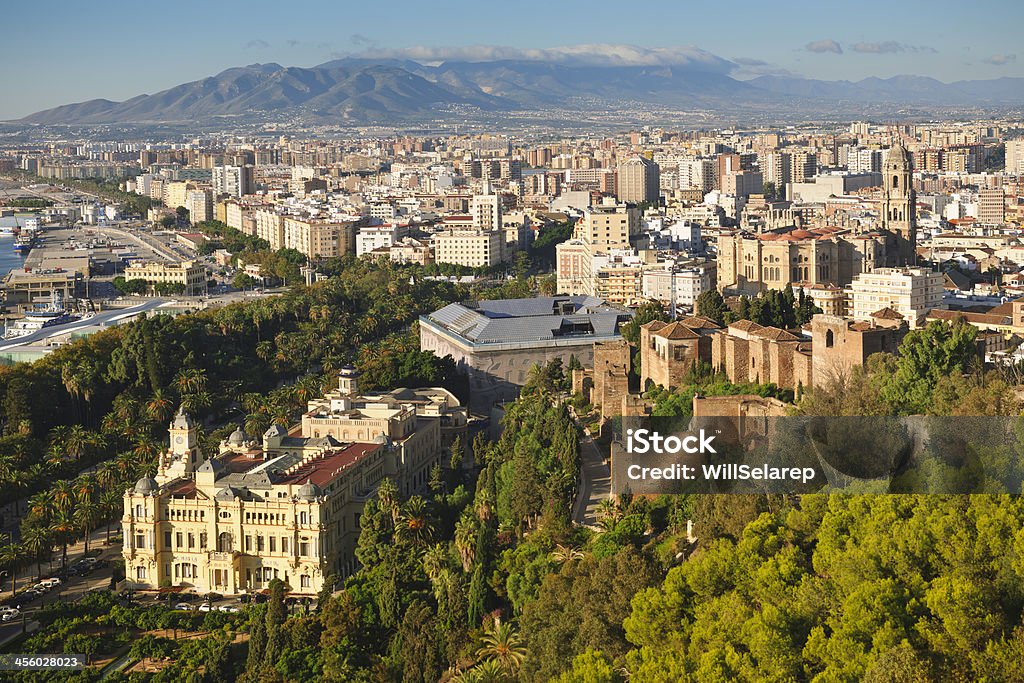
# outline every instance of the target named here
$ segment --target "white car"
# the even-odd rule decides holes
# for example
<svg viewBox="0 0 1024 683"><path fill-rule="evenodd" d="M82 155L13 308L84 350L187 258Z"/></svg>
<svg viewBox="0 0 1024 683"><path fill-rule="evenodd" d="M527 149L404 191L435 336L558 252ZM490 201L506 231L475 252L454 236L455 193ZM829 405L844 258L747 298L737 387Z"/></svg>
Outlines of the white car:
<svg viewBox="0 0 1024 683"><path fill-rule="evenodd" d="M192 606L187 603L179 603L175 605L174 609L178 611L193 611Z"/></svg>
<svg viewBox="0 0 1024 683"><path fill-rule="evenodd" d="M204 603L199 606L198 611L201 612L209 612L214 611L214 607L208 603Z"/></svg>
<svg viewBox="0 0 1024 683"><path fill-rule="evenodd" d="M230 605L222 605L217 608L218 611L223 612L232 613L236 613L240 612L240 608Z"/></svg>
<svg viewBox="0 0 1024 683"><path fill-rule="evenodd" d="M9 609L0 613L0 621L7 622L11 621L17 618L20 614L20 610L16 609Z"/></svg>
<svg viewBox="0 0 1024 683"><path fill-rule="evenodd" d="M52 577L44 580L39 583L46 586L53 588L62 585L62 580L57 577Z"/></svg>

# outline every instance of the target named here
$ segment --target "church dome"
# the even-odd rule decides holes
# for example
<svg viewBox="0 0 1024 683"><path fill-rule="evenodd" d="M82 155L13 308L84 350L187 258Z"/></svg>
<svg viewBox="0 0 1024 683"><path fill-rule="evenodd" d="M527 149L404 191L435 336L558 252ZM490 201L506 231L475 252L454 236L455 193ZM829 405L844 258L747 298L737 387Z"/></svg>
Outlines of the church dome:
<svg viewBox="0 0 1024 683"><path fill-rule="evenodd" d="M240 426L234 430L230 435L228 439L229 445L236 446L243 446L248 439L248 436Z"/></svg>
<svg viewBox="0 0 1024 683"><path fill-rule="evenodd" d="M308 480L298 490L297 495L299 499L307 501L312 501L321 495L321 491L319 487Z"/></svg>
<svg viewBox="0 0 1024 683"><path fill-rule="evenodd" d="M893 145L889 149L886 158L886 165L892 165L909 166L909 153L903 145L901 140L897 139Z"/></svg>
<svg viewBox="0 0 1024 683"><path fill-rule="evenodd" d="M151 477L142 477L136 484L134 488L134 493L144 495L153 493L157 491L159 487L155 479Z"/></svg>

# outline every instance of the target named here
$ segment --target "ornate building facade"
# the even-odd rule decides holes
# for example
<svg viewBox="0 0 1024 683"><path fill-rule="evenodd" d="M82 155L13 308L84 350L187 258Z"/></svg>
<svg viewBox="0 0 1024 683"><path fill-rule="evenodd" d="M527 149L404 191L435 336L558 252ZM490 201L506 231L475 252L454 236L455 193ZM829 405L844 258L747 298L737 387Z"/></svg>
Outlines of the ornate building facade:
<svg viewBox="0 0 1024 683"><path fill-rule="evenodd" d="M123 534L126 581L135 589L174 587L204 593L234 594L264 590L273 578L285 580L296 594L316 595L330 573L343 577L356 570L355 550L363 505L385 478L393 479L403 496L426 488L432 467L448 459L442 443L465 431L466 411L445 389L404 390L380 394L358 394L354 370L342 371L338 390L310 403L301 423L289 430L274 425L258 440L238 429L221 443L218 456L206 459L199 445L199 427L180 410L171 423L169 449L161 456L155 477L145 477L124 494Z"/></svg>

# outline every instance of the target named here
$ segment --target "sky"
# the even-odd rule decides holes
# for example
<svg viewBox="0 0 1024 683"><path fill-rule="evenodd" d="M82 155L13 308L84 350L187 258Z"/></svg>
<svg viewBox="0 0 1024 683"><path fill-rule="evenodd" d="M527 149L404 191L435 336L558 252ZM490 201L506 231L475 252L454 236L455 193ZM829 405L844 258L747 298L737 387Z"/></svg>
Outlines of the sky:
<svg viewBox="0 0 1024 683"><path fill-rule="evenodd" d="M1019 39L1024 3L1019 0L989 0L983 3L954 3L949 0L860 0L853 2L786 0L562 0L502 2L447 0L333 0L247 0L180 0L170 3L111 0L4 0L0 7L4 46L0 67L0 120L17 118L45 108L97 98L121 100L213 75L229 67L268 62L307 67L348 55L411 56L420 59L521 57L579 63L698 63L745 80L766 73L832 80L913 74L947 81L1024 76L1024 44Z"/></svg>

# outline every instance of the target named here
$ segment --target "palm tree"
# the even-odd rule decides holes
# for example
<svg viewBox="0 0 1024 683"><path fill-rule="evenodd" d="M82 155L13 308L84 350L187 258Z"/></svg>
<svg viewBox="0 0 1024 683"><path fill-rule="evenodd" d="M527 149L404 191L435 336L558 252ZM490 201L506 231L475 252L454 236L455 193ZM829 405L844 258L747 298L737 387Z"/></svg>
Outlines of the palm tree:
<svg viewBox="0 0 1024 683"><path fill-rule="evenodd" d="M150 419L156 423L161 425L165 423L169 420L174 408L173 403L163 389L157 389L146 404L146 412Z"/></svg>
<svg viewBox="0 0 1024 683"><path fill-rule="evenodd" d="M477 651L477 657L497 662L509 676L514 676L520 667L526 655L526 649L520 635L510 623L505 623L495 620L490 628L486 630L482 637L482 645Z"/></svg>
<svg viewBox="0 0 1024 683"><path fill-rule="evenodd" d="M462 564L464 571L469 572L475 559L475 555L478 529L478 524L476 518L470 515L463 515L456 524L454 542Z"/></svg>
<svg viewBox="0 0 1024 683"><path fill-rule="evenodd" d="M22 545L14 542L8 542L0 547L0 562L10 571L12 582L12 596L16 593L18 570L20 565L24 559L25 550Z"/></svg>
<svg viewBox="0 0 1024 683"><path fill-rule="evenodd" d="M71 459L77 461L82 459L87 453L93 442L92 434L80 424L76 424L71 427L68 432L64 442L64 450Z"/></svg>
<svg viewBox="0 0 1024 683"><path fill-rule="evenodd" d="M101 496L100 503L106 522L106 539L105 544L110 546L111 523L123 514L123 495L119 490L111 489L104 492Z"/></svg>
<svg viewBox="0 0 1024 683"><path fill-rule="evenodd" d="M52 550L53 543L51 539L49 530L43 526L32 524L25 529L22 535L22 541L24 548L27 552L28 556L35 559L37 567L37 577L41 580L41 561L43 556Z"/></svg>
<svg viewBox="0 0 1024 683"><path fill-rule="evenodd" d="M6 455L0 455L0 482L6 483L14 478L14 474L18 471L15 458L13 456L4 454Z"/></svg>
<svg viewBox="0 0 1024 683"><path fill-rule="evenodd" d="M399 515L399 508L397 500L398 491L394 482L390 478L385 478L378 487L377 492L377 496L379 503L379 509L389 511L391 514L393 526L397 526Z"/></svg>
<svg viewBox="0 0 1024 683"><path fill-rule="evenodd" d="M399 537L408 540L419 547L428 543L434 534L434 526L427 509L425 501L419 496L414 496L407 501L402 512L399 525L397 529Z"/></svg>
<svg viewBox="0 0 1024 683"><path fill-rule="evenodd" d="M47 521L52 513L54 502L52 497L46 492L40 492L29 498L28 503L29 512L32 517L43 522Z"/></svg>
<svg viewBox="0 0 1024 683"><path fill-rule="evenodd" d="M561 544L557 544L551 556L554 561L559 564L564 564L573 561L583 559L585 555L582 551L572 546L566 546Z"/></svg>
<svg viewBox="0 0 1024 683"><path fill-rule="evenodd" d="M84 533L85 543L84 551L87 556L89 552L89 547L90 535L101 515L101 508L95 501L90 499L80 501L75 510L74 520Z"/></svg>
<svg viewBox="0 0 1024 683"><path fill-rule="evenodd" d="M173 385L180 395L188 394L195 394L205 391L207 379L205 370L197 368L182 368L173 380Z"/></svg>
<svg viewBox="0 0 1024 683"><path fill-rule="evenodd" d="M471 669L475 676L472 680L476 683L507 683L510 679L501 663L496 660L485 660Z"/></svg>
<svg viewBox="0 0 1024 683"><path fill-rule="evenodd" d="M61 561L61 568L67 567L67 550L69 543L75 539L78 531L71 514L65 511L58 511L51 523L49 527L50 537L62 546Z"/></svg>

